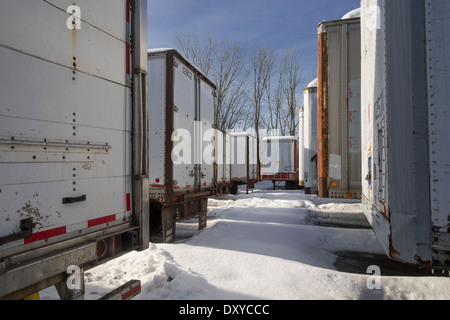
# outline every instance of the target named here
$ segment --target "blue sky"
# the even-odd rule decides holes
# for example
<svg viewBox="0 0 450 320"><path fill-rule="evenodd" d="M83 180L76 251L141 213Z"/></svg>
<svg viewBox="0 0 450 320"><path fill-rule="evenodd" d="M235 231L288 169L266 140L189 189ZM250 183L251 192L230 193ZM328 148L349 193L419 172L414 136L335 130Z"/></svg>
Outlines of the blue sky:
<svg viewBox="0 0 450 320"><path fill-rule="evenodd" d="M219 40L226 36L232 40L240 42L244 48L249 51L263 43L279 52L283 52L286 48L295 47L300 48L305 65L301 83L306 84L313 80L313 75L317 68L317 28L320 21L325 20L337 20L350 11L360 6L360 0L240 0L148 0L149 22L149 48L167 47L176 48L174 38L176 32L198 31L211 34Z"/></svg>

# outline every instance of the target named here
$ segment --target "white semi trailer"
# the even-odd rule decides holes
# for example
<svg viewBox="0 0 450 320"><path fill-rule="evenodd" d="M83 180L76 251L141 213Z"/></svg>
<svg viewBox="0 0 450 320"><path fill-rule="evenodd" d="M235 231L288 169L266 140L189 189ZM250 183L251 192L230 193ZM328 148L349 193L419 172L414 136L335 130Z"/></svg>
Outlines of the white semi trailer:
<svg viewBox="0 0 450 320"><path fill-rule="evenodd" d="M83 271L130 251L147 249L149 245L147 86L147 4L145 0L86 0L74 4L72 0L0 0L0 299L21 299L55 284L62 299L68 299L83 295ZM119 290L120 298L128 298L140 291L139 282L133 282L129 287L130 291ZM69 277L75 277L75 283L71 288L67 281Z"/></svg>
<svg viewBox="0 0 450 320"><path fill-rule="evenodd" d="M360 199L361 194L361 115L360 94L361 72L361 48L360 19L355 11L338 20L334 21L323 21L319 25L318 86L318 191L319 197Z"/></svg>
<svg viewBox="0 0 450 320"><path fill-rule="evenodd" d="M149 144L151 225L152 231L162 230L163 242L173 242L175 238L176 226L176 221L181 221L199 215L199 229L206 227L207 200L209 196L213 195L216 189L214 169L215 130L214 121L215 94L216 85L210 80L186 58L175 49L149 49L148 54L149 78L148 82L149 102Z"/></svg>
<svg viewBox="0 0 450 320"><path fill-rule="evenodd" d="M388 256L396 261L434 269L450 269L450 153L449 149L450 125L450 113L448 108L450 80L448 70L450 63L450 25L448 21L450 8L446 0L401 0L391 1L363 0L361 4L362 64L363 71L361 92L362 108L362 201L364 211Z"/></svg>

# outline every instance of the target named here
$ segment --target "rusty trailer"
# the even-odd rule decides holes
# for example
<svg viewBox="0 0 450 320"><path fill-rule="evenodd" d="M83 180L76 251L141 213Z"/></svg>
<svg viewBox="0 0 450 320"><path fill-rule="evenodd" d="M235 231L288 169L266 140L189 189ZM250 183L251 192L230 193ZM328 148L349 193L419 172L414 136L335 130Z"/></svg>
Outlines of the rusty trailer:
<svg viewBox="0 0 450 320"><path fill-rule="evenodd" d="M175 240L176 223L199 215L199 229L206 228L207 199L215 192L214 157L214 139L216 132L214 128L215 85L205 75L175 49L155 49L148 51L149 81L148 79L149 105L149 152L150 172L149 177L150 213L150 226L152 234L162 232L163 242L171 242Z"/></svg>
<svg viewBox="0 0 450 320"><path fill-rule="evenodd" d="M449 149L450 125L450 113L448 108L450 79L448 68L450 64L450 25L448 21L450 9L446 0L419 0L415 1L401 0L392 1L362 0L362 65L364 73L362 80L362 200L363 210L390 259L421 267L450 270L450 154Z"/></svg>
<svg viewBox="0 0 450 320"><path fill-rule="evenodd" d="M360 144L361 136L360 84L361 76L361 51L360 18L353 18L334 21L325 21L319 24L318 94L318 192L320 197L341 198L353 198L357 199L361 197L361 148Z"/></svg>

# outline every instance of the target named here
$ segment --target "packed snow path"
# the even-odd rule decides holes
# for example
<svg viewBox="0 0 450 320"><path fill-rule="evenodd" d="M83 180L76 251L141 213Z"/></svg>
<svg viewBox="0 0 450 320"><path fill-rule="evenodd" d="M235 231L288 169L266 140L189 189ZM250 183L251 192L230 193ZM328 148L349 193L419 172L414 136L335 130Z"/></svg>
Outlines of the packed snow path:
<svg viewBox="0 0 450 320"><path fill-rule="evenodd" d="M134 299L207 300L245 300L249 299L282 300L402 299L450 299L450 278L441 276L432 276L430 272L389 261L363 215L358 201L323 199L306 195L301 191L272 190L271 182L258 184L256 189L246 195L243 188L237 196L227 196L210 199L208 209L208 228L197 232L198 221L177 224L177 244L151 244L149 249L143 252L133 252L86 272L86 299L96 299L131 279L142 280L142 292ZM375 265L381 270L381 276L376 282L367 271L368 267ZM57 299L56 290L48 289L41 292L41 299ZM379 284L380 289L374 288L369 284Z"/></svg>

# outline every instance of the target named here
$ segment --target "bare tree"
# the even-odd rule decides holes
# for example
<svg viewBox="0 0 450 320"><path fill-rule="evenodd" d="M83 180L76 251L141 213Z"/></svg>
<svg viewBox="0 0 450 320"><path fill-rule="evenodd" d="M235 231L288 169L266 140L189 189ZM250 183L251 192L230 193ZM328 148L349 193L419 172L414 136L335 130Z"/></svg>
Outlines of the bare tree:
<svg viewBox="0 0 450 320"><path fill-rule="evenodd" d="M196 32L192 33L177 33L175 37L176 42L182 53L216 84L217 87L216 98L215 122L221 130L233 129L237 124L245 118L245 105L246 101L245 90L245 57L242 49L240 43L233 42L225 38L220 42L214 39L211 35L203 36Z"/></svg>
<svg viewBox="0 0 450 320"><path fill-rule="evenodd" d="M221 130L232 129L241 119L243 115L245 103L245 58L240 43L235 43L225 38L221 43L217 56L217 61L214 73L213 78L217 86L217 97L216 122Z"/></svg>
<svg viewBox="0 0 450 320"><path fill-rule="evenodd" d="M278 66L278 77L275 79L277 82L276 88L272 90L271 85L273 81L271 76L269 80L266 91L268 108L268 113L267 128L273 130L280 130L282 135L286 134L285 133L285 127L282 122L284 119L284 92L283 65Z"/></svg>
<svg viewBox="0 0 450 320"><path fill-rule="evenodd" d="M284 90L287 106L285 117L285 122L289 130L289 135L296 136L299 123L297 113L299 109L298 97L299 93L299 88L301 77L301 57L299 49L295 48L291 48L286 50L282 60L284 82L285 82Z"/></svg>
<svg viewBox="0 0 450 320"><path fill-rule="evenodd" d="M197 32L176 33L175 39L180 51L207 76L217 85L217 95L215 115L215 122L222 131L234 129L238 126L245 129L251 126L255 131L259 142L259 129L266 129L279 130L282 135L296 135L298 127L299 89L301 74L301 62L299 50L295 48L286 50L279 63L278 74L274 78L272 73L275 65L275 57L274 50L261 45L250 54L248 68L246 69L246 58L240 44L225 38L220 41L216 40L211 34L203 35Z"/></svg>
<svg viewBox="0 0 450 320"><path fill-rule="evenodd" d="M205 35L201 35L197 32L188 32L184 33L175 33L175 40L180 50L186 58L202 71L206 76L209 76L215 62L215 58L217 54L218 46L216 42L211 34Z"/></svg>
<svg viewBox="0 0 450 320"><path fill-rule="evenodd" d="M262 113L264 100L269 84L275 60L274 51L273 49L269 49L265 46L260 46L252 52L250 56L248 75L249 82L251 86L250 98L250 102L252 109L253 123L253 127L255 131L257 140L257 144L258 146L260 141L259 130L261 129L262 117ZM260 167L260 156L258 151L257 155L258 171Z"/></svg>

